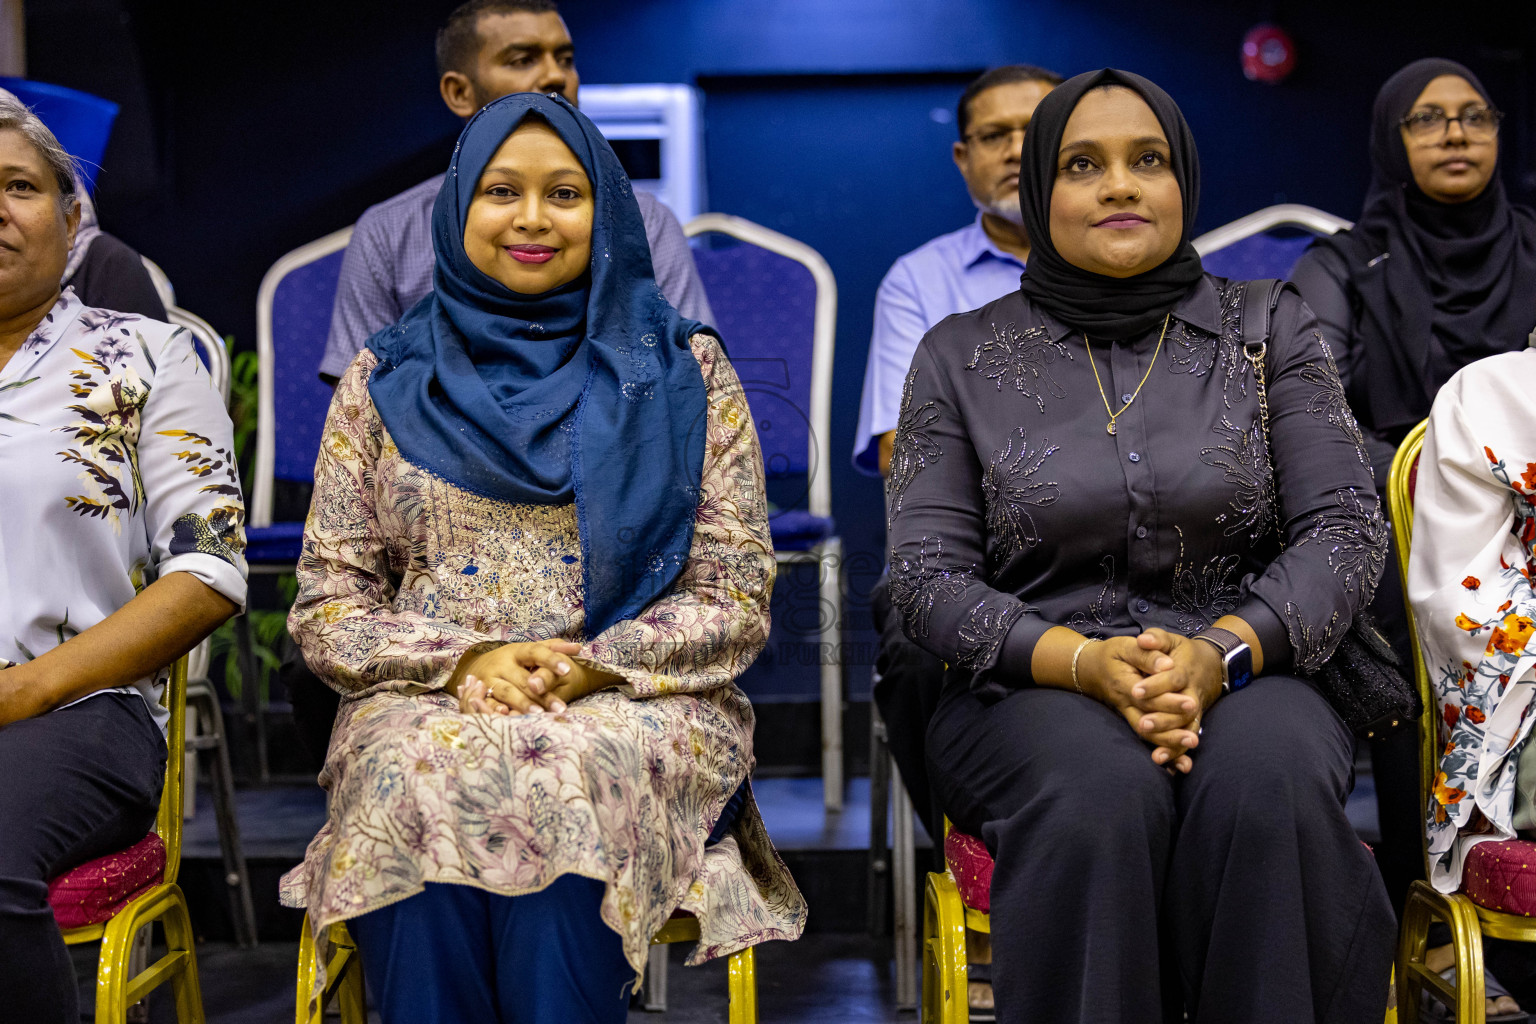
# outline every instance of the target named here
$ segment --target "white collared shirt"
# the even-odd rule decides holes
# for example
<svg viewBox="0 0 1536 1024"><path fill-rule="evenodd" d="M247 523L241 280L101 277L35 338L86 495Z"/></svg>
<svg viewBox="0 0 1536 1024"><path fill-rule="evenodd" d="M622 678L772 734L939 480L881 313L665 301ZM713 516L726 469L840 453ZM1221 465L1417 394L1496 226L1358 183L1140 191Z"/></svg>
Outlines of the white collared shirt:
<svg viewBox="0 0 1536 1024"><path fill-rule="evenodd" d="M155 320L87 307L67 288L42 322L0 372L0 667L31 660L110 616L152 581L170 572L186 571L237 604L245 602L244 505L234 459L231 421L188 332ZM162 729L167 715L158 703L164 672L121 690L143 694Z"/></svg>

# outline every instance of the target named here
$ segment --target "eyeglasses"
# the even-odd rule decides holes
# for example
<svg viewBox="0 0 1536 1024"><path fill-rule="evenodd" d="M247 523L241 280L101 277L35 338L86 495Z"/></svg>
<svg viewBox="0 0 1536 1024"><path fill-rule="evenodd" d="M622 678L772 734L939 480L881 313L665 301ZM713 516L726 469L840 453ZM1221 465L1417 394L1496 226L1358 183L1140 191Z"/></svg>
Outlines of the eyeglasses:
<svg viewBox="0 0 1536 1024"><path fill-rule="evenodd" d="M1008 147L1015 135L1024 135L1027 131L1027 126L1023 125L1015 127L997 126L993 125L966 135L965 142L975 145L984 152L991 154L999 153Z"/></svg>
<svg viewBox="0 0 1536 1024"><path fill-rule="evenodd" d="M1433 142L1444 138L1448 133L1450 122L1458 122L1467 138L1474 141L1489 141L1496 137L1504 113L1490 107L1465 108L1459 117L1450 117L1444 111L1437 109L1413 112L1401 119L1400 123L1414 140L1420 142Z"/></svg>

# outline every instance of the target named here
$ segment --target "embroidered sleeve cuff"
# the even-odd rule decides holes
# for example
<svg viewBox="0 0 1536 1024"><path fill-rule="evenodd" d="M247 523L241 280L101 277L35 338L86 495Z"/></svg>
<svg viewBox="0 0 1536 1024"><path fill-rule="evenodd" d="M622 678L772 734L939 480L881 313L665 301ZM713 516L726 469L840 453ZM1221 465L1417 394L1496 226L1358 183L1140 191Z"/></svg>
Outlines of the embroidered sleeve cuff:
<svg viewBox="0 0 1536 1024"><path fill-rule="evenodd" d="M1266 602L1257 597L1251 597L1233 613L1244 620L1254 631L1262 645L1263 659L1263 673L1268 674L1290 670L1293 660L1292 647L1283 621Z"/></svg>

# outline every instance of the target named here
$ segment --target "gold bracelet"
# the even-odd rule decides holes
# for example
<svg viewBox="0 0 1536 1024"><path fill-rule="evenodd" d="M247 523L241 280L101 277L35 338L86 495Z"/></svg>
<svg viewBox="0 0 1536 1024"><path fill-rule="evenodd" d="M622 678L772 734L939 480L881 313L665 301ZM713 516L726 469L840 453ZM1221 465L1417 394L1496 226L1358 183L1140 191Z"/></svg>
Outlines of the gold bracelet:
<svg viewBox="0 0 1536 1024"><path fill-rule="evenodd" d="M1078 663L1080 655L1087 646L1100 641L1095 638L1087 638L1077 646L1071 660L1071 678L1076 691L1081 695L1086 695L1081 686L1078 676Z"/></svg>

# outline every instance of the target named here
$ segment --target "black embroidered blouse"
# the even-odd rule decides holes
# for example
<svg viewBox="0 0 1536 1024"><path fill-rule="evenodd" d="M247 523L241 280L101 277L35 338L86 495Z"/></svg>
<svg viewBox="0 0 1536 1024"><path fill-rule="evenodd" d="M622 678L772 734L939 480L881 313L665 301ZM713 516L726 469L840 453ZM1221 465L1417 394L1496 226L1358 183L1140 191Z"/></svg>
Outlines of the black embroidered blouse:
<svg viewBox="0 0 1536 1024"><path fill-rule="evenodd" d="M1279 297L1266 361L1273 471L1261 427L1253 376L1239 339L1241 284L1206 275L1173 310L1161 352L1152 364L1162 326L1125 342L1092 341L1092 356L1109 403L1118 411L1152 367L1138 398L1118 418L1113 436L1084 339L1015 293L937 324L919 344L906 383L890 471L891 596L911 639L972 676L972 689L995 698L1030 682L1035 643L1055 624L1095 637L1131 635L1153 625L1188 635L1233 612L1248 621L1263 643L1266 670L1314 670L1329 657L1357 611L1369 603L1386 561L1387 535L1359 428L1347 405L1333 358L1312 314L1290 288ZM1276 537L1277 513L1286 537L1283 551Z"/></svg>

